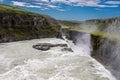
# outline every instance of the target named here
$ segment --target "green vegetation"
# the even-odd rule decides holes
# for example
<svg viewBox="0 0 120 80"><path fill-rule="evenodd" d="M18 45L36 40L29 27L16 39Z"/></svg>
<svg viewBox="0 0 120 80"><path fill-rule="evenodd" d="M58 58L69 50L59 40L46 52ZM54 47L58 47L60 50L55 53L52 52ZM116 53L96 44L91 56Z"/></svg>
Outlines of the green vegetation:
<svg viewBox="0 0 120 80"><path fill-rule="evenodd" d="M48 16L35 13L30 12L16 7L0 4L0 15L1 13L0 18L0 42L14 41L19 40L33 39L37 38L54 37L58 37L60 33L60 27L57 22L57 21L52 18Z"/></svg>
<svg viewBox="0 0 120 80"><path fill-rule="evenodd" d="M29 15L42 16L43 16L43 15L36 13L30 12L26 10L22 9L12 6L1 4L0 5L0 13L12 13L16 14L14 13L20 14L27 15L25 14Z"/></svg>
<svg viewBox="0 0 120 80"><path fill-rule="evenodd" d="M99 28L97 29L101 31L104 30L105 27L106 29L107 23L99 23L98 26Z"/></svg>
<svg viewBox="0 0 120 80"><path fill-rule="evenodd" d="M92 20L94 21L90 20L94 23L89 22L87 23L83 22L82 24L82 22L78 22L66 21L59 21L63 29L68 29L72 31L82 32L89 33L95 36L98 36L102 38L117 39L119 38L120 41L119 35L115 33L112 33L112 34L108 32L103 32L103 31L108 25L109 23L110 25L109 20L110 19L95 19L97 20ZM76 26L77 25L79 26Z"/></svg>
<svg viewBox="0 0 120 80"><path fill-rule="evenodd" d="M91 32L88 30L83 30L78 27L64 26L61 27L64 29L66 29L64 28L71 30L71 31L84 32L82 33L86 32L84 33L89 33L94 36L99 36L97 37L104 38L115 39L120 40L119 35L114 33L103 32L99 29ZM106 25L107 24L101 24L103 23L99 24L99 28L100 26L102 30Z"/></svg>
<svg viewBox="0 0 120 80"><path fill-rule="evenodd" d="M82 23L79 21L72 21L62 20L58 20L58 23L62 26L63 30L64 28L73 29L80 25Z"/></svg>
<svg viewBox="0 0 120 80"><path fill-rule="evenodd" d="M61 25L72 26L76 26L80 25L81 22L79 21L72 21L62 20L58 20L58 21Z"/></svg>
<svg viewBox="0 0 120 80"><path fill-rule="evenodd" d="M48 37L57 37L59 35L60 31L59 30L54 28L54 27L51 26L47 28L42 28L38 30L28 27L20 28L15 27L17 28L8 27L2 28L4 27L0 27L0 36L1 36L8 40L20 40L31 39L35 38Z"/></svg>

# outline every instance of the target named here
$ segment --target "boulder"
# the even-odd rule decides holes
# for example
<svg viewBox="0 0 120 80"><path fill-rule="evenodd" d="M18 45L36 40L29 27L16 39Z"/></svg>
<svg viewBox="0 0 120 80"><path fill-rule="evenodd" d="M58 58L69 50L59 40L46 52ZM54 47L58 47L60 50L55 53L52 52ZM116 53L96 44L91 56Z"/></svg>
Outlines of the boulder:
<svg viewBox="0 0 120 80"><path fill-rule="evenodd" d="M67 51L72 52L74 51L70 48L64 47L66 48L60 49L63 51Z"/></svg>
<svg viewBox="0 0 120 80"><path fill-rule="evenodd" d="M57 46L62 47L68 47L67 44L57 44L45 43L38 43L40 44L33 45L33 49L34 48L38 50L42 50L45 51L50 49L52 47L59 47Z"/></svg>
<svg viewBox="0 0 120 80"><path fill-rule="evenodd" d="M33 48L40 50L41 50L45 51L50 49L50 47L46 45L33 45Z"/></svg>

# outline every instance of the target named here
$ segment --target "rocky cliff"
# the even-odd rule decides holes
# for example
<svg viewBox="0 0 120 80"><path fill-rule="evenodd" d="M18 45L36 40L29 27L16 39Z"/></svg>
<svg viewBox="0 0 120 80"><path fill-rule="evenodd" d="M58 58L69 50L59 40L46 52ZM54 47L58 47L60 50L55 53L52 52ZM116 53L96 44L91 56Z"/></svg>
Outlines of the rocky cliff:
<svg viewBox="0 0 120 80"><path fill-rule="evenodd" d="M0 5L0 42L6 42L10 41L23 40L36 38L53 37L58 37L60 33L60 27L55 19L52 18L48 16L34 13L26 11L27 10L22 10L22 9L6 5Z"/></svg>
<svg viewBox="0 0 120 80"><path fill-rule="evenodd" d="M106 26L101 26L104 28L101 31L100 35L93 35L92 38L93 52L92 56L102 63L103 64L104 64L106 68L110 70L117 79L118 80L120 79L120 61L119 63L120 59L120 37L119 39L120 31L120 18L112 18L114 19L109 19L105 20L108 22L105 22Z"/></svg>
<svg viewBox="0 0 120 80"><path fill-rule="evenodd" d="M93 32L89 33L90 35L91 33L91 43L92 49L91 56L93 57L100 62L108 69L112 72L112 74L118 79L116 80L120 80L120 61L119 63L120 59L120 37L119 39L120 31L120 19L119 17L117 18L105 19L91 20L85 21L84 24L86 24L90 26L93 25L95 25L97 29L95 30L94 28ZM77 41L80 41L76 39L80 37L80 35L88 33L89 32L79 32L82 30L76 31L74 29L74 31L67 29L63 29L63 33L68 39L73 40L74 43L77 43ZM87 26L83 26L87 28L89 27Z"/></svg>
<svg viewBox="0 0 120 80"><path fill-rule="evenodd" d="M107 28L111 25L113 24L116 25L120 23L120 17L116 17L116 18L102 19L98 19L88 20L84 22L87 24L95 24L98 28L98 30L102 30L101 31Z"/></svg>

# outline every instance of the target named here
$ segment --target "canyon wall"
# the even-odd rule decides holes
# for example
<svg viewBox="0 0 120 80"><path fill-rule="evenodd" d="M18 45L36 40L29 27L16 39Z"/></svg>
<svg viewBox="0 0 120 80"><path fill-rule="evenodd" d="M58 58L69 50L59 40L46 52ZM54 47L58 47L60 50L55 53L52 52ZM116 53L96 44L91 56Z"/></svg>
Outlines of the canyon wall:
<svg viewBox="0 0 120 80"><path fill-rule="evenodd" d="M112 19L108 19L106 24L108 25L104 26L102 27L105 27L101 30L102 34L103 35L92 35L92 41L91 39L93 48L92 56L102 63L103 64L104 64L106 68L110 70L117 79L118 80L120 79L120 61L119 63L120 59L120 37L119 39L120 31L120 18L116 18Z"/></svg>
<svg viewBox="0 0 120 80"><path fill-rule="evenodd" d="M32 39L36 38L53 37L58 37L60 34L60 27L55 19L52 18L48 16L44 15L42 15L26 11L15 7L4 5L0 5L0 42L5 42L14 41L21 40Z"/></svg>
<svg viewBox="0 0 120 80"><path fill-rule="evenodd" d="M91 25L96 25L97 29L95 30L92 31L94 32L89 33L91 36L91 47L92 49L91 56L103 64L106 68L110 70L115 77L116 75L117 80L120 80L120 61L119 63L120 59L120 37L119 39L120 31L120 19L119 17L117 18L106 19L96 20L89 20L84 22L84 24ZM80 36L87 33L88 32L81 32L81 30L78 31L66 29L61 30L63 31L64 36L70 40L72 40L75 44L82 39L78 40Z"/></svg>

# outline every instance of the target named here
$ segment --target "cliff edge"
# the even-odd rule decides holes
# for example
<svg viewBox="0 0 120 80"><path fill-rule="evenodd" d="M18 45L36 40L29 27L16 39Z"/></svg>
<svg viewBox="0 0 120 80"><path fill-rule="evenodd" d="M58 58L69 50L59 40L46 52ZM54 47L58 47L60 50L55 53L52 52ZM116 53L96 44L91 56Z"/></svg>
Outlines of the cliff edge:
<svg viewBox="0 0 120 80"><path fill-rule="evenodd" d="M16 7L0 4L0 42L5 42L14 41L30 39L40 38L49 37L58 37L60 33L60 27L55 19L52 18L48 16L35 13L30 12Z"/></svg>

